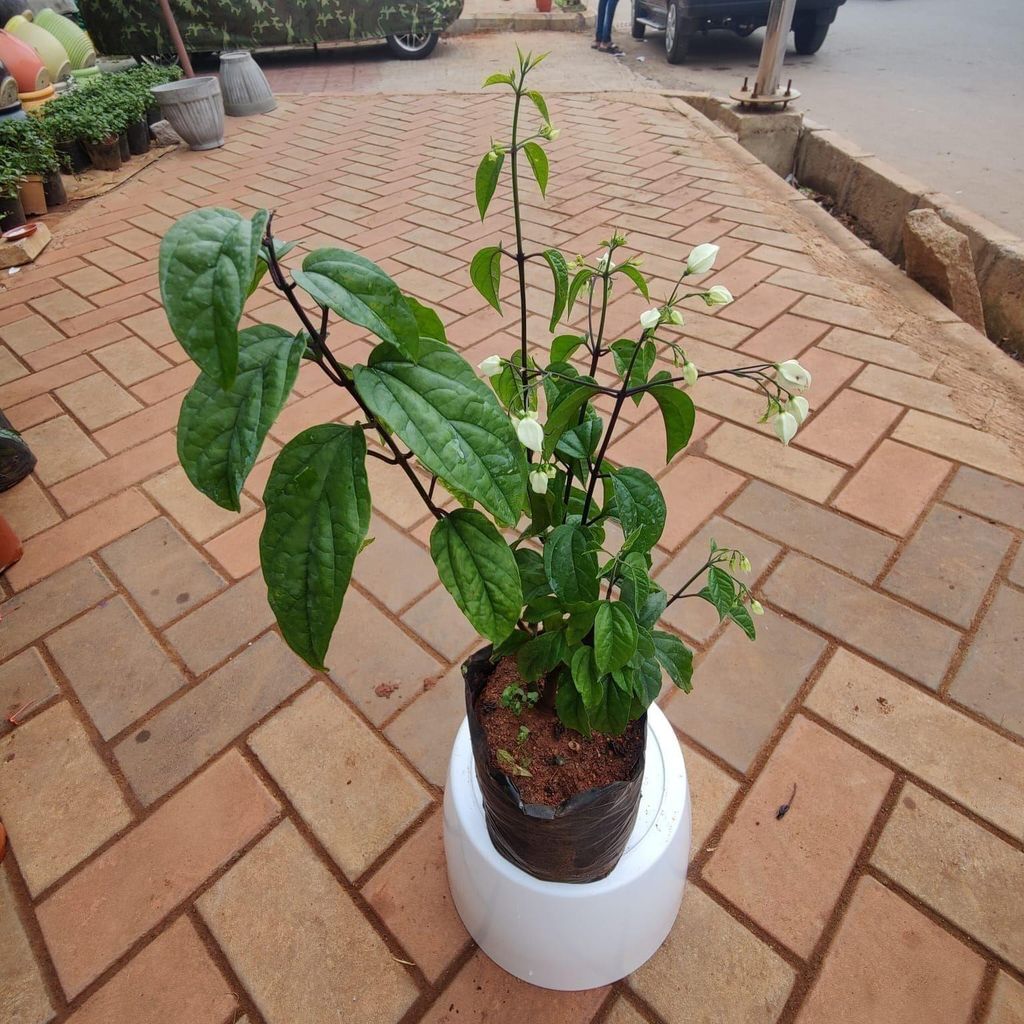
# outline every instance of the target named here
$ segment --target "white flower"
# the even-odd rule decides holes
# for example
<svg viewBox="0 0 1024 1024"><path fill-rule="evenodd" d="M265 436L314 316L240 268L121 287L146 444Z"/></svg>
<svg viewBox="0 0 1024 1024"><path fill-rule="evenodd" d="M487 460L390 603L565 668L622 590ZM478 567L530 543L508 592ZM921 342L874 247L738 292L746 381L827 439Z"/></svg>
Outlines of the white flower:
<svg viewBox="0 0 1024 1024"><path fill-rule="evenodd" d="M715 285L705 293L705 303L710 306L725 305L730 304L733 300L733 296L725 286L719 285Z"/></svg>
<svg viewBox="0 0 1024 1024"><path fill-rule="evenodd" d="M610 262L610 253L606 253L597 261L597 267L600 272L612 272L615 268L615 264Z"/></svg>
<svg viewBox="0 0 1024 1024"><path fill-rule="evenodd" d="M797 432L798 426L796 418L790 412L781 412L774 417L772 421L772 427L777 437L781 440L784 445L788 445Z"/></svg>
<svg viewBox="0 0 1024 1024"><path fill-rule="evenodd" d="M698 379L699 373L698 369L692 361L686 361L682 368L682 374L685 382L688 386L692 386L696 384Z"/></svg>
<svg viewBox="0 0 1024 1024"><path fill-rule="evenodd" d="M764 615L764 611L763 607L759 601L755 599L751 599L750 604L750 611L756 616Z"/></svg>
<svg viewBox="0 0 1024 1024"><path fill-rule="evenodd" d="M494 377L502 372L502 361L500 356L496 355L491 355L480 362L478 366L482 373L488 377Z"/></svg>
<svg viewBox="0 0 1024 1024"><path fill-rule="evenodd" d="M528 412L524 418L520 419L513 417L512 419L519 441L527 448L540 453L543 449L544 431L542 426L538 421L536 412Z"/></svg>
<svg viewBox="0 0 1024 1024"><path fill-rule="evenodd" d="M533 470L529 473L529 482L532 491L538 494L545 494L548 488L549 476L545 468Z"/></svg>
<svg viewBox="0 0 1024 1024"><path fill-rule="evenodd" d="M661 311L657 308L651 308L642 313L640 317L640 324L646 330L650 330L656 328L659 324L661 320Z"/></svg>
<svg viewBox="0 0 1024 1024"><path fill-rule="evenodd" d="M691 252L687 260L686 273L695 275L706 273L713 268L719 250L719 246L709 243L703 243L695 247Z"/></svg>
<svg viewBox="0 0 1024 1024"><path fill-rule="evenodd" d="M788 360L776 365L777 379L785 384L800 390L804 390L810 386L812 378L810 373L795 360Z"/></svg>
<svg viewBox="0 0 1024 1024"><path fill-rule="evenodd" d="M674 307L669 313L670 322L676 325L683 325L685 321L682 312Z"/></svg>
<svg viewBox="0 0 1024 1024"><path fill-rule="evenodd" d="M809 413L809 405L807 399L801 396L795 396L786 403L784 410L793 415L799 425L802 425Z"/></svg>

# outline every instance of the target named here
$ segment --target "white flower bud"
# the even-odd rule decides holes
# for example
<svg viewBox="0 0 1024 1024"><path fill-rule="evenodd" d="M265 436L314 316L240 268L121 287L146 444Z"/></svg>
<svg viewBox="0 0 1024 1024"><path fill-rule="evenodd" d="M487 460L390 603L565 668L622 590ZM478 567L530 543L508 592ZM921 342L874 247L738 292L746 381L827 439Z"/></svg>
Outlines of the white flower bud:
<svg viewBox="0 0 1024 1024"><path fill-rule="evenodd" d="M660 324L661 318L661 311L656 308L651 308L642 313L640 317L640 324L646 330L650 330L655 328Z"/></svg>
<svg viewBox="0 0 1024 1024"><path fill-rule="evenodd" d="M753 615L760 616L764 614L764 609L759 601L755 599L751 599L750 604L750 610Z"/></svg>
<svg viewBox="0 0 1024 1024"><path fill-rule="evenodd" d="M530 412L524 418L514 422L517 436L520 442L527 448L540 453L543 449L544 433L542 425L538 422L536 412Z"/></svg>
<svg viewBox="0 0 1024 1024"><path fill-rule="evenodd" d="M788 445L797 432L798 424L794 416L788 412L781 412L774 417L772 421L772 427L777 437L781 440L784 445Z"/></svg>
<svg viewBox="0 0 1024 1024"><path fill-rule="evenodd" d="M784 407L786 411L793 415L799 425L802 425L809 413L809 405L807 399L801 396L796 396L789 400Z"/></svg>
<svg viewBox="0 0 1024 1024"><path fill-rule="evenodd" d="M705 303L709 306L725 305L730 304L733 300L733 296L725 286L719 285L715 285L706 292L704 296Z"/></svg>
<svg viewBox="0 0 1024 1024"><path fill-rule="evenodd" d="M795 360L788 360L776 365L777 379L785 385L798 389L803 390L809 387L812 379L810 373Z"/></svg>
<svg viewBox="0 0 1024 1024"><path fill-rule="evenodd" d="M742 554L741 553L739 560L739 567L742 572L748 573L752 571L752 566L748 557Z"/></svg>
<svg viewBox="0 0 1024 1024"><path fill-rule="evenodd" d="M478 366L482 373L488 377L494 377L502 372L502 361L500 356L496 355L491 355L480 362Z"/></svg>
<svg viewBox="0 0 1024 1024"><path fill-rule="evenodd" d="M547 472L543 469L532 470L529 474L529 482L532 491L538 494L543 494L547 492L549 479Z"/></svg>
<svg viewBox="0 0 1024 1024"><path fill-rule="evenodd" d="M671 322L676 325L684 325L684 318L682 312L674 307L669 313L669 317Z"/></svg>
<svg viewBox="0 0 1024 1024"><path fill-rule="evenodd" d="M685 382L688 386L692 386L696 384L700 373L694 363L690 361L686 361L682 368L682 374Z"/></svg>
<svg viewBox="0 0 1024 1024"><path fill-rule="evenodd" d="M610 253L606 253L601 256L597 263L597 267L600 272L612 272L615 268L615 264L610 261Z"/></svg>
<svg viewBox="0 0 1024 1024"><path fill-rule="evenodd" d="M719 246L709 243L703 243L695 247L691 252L687 260L686 273L690 275L704 274L713 268L719 250Z"/></svg>

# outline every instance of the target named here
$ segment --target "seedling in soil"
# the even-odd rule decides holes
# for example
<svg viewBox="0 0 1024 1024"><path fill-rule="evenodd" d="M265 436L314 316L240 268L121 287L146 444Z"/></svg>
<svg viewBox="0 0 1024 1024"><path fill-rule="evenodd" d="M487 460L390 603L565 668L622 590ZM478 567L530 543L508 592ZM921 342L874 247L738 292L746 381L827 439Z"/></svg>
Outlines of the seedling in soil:
<svg viewBox="0 0 1024 1024"><path fill-rule="evenodd" d="M538 691L534 690L525 691L519 686L510 685L503 690L500 699L502 706L510 710L517 716L522 714L525 709L532 709L537 703L540 696Z"/></svg>
<svg viewBox="0 0 1024 1024"><path fill-rule="evenodd" d="M519 761L510 753L506 750L500 748L496 753L497 759L502 768L508 773L514 775L522 777L532 777L532 774L526 766L529 762L527 757L523 756Z"/></svg>
<svg viewBox="0 0 1024 1024"><path fill-rule="evenodd" d="M521 745L525 743L530 734L530 729L524 725L520 725L517 735L517 742Z"/></svg>

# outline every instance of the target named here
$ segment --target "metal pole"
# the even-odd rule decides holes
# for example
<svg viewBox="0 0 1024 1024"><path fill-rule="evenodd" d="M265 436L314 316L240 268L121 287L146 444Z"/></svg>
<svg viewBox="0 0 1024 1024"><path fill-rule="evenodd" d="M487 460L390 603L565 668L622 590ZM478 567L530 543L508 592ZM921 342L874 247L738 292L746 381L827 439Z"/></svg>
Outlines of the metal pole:
<svg viewBox="0 0 1024 1024"><path fill-rule="evenodd" d="M194 77L194 72L191 65L189 57L168 0L159 0L164 21L176 51L185 76L189 78Z"/></svg>
<svg viewBox="0 0 1024 1024"><path fill-rule="evenodd" d="M796 4L796 0L772 0L753 93L753 97L775 96L778 92L779 81L789 33L791 29Z"/></svg>

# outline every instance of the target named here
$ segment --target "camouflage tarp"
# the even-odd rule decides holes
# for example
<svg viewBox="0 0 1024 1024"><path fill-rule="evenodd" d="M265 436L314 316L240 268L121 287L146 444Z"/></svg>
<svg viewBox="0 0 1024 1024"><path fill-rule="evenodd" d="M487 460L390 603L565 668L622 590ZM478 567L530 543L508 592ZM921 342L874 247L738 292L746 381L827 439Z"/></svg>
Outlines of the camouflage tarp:
<svg viewBox="0 0 1024 1024"><path fill-rule="evenodd" d="M172 0L172 8L187 48L193 52L311 43L362 40L412 32L442 31L455 21L462 9L463 0L422 0L418 2L390 3L379 0L202 0ZM79 0L80 11L93 41L101 53L142 55L173 54L173 48L162 21L158 0Z"/></svg>

